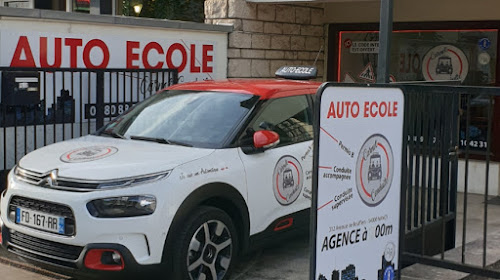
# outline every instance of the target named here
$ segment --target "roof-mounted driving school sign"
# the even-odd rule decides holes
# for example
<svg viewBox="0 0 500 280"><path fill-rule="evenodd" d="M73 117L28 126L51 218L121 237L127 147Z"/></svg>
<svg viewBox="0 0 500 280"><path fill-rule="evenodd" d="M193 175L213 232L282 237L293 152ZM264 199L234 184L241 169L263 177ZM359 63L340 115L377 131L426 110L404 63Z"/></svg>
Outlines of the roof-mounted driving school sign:
<svg viewBox="0 0 500 280"><path fill-rule="evenodd" d="M400 214L402 138L404 98L400 88L356 85L324 84L317 92L318 105L316 123L313 198L314 224L312 238L313 253L311 267L311 280L342 279L377 279L390 280L399 278L399 232Z"/></svg>

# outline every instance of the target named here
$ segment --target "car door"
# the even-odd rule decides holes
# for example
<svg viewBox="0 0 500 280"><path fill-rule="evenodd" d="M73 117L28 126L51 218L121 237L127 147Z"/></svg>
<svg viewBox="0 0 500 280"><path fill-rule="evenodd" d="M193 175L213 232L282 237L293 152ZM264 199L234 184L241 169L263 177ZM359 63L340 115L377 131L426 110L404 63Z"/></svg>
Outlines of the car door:
<svg viewBox="0 0 500 280"><path fill-rule="evenodd" d="M245 169L248 197L248 204L250 216L250 235L261 232L270 227L274 231L290 227L295 221L289 218L281 225L279 219L296 212L309 208L311 203L310 199L312 176L312 142L313 134L311 100L307 95L299 95L268 100L264 102L247 127L241 143L252 142L253 132L260 130L269 130L277 132L280 137L280 143L275 147L268 149L263 152L245 152L240 148L240 155Z"/></svg>

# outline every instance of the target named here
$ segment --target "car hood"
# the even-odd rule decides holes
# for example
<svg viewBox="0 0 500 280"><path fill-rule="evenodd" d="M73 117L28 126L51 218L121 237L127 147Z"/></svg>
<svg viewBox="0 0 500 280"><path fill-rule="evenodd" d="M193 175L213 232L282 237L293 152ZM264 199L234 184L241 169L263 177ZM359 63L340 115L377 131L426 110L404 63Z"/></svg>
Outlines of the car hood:
<svg viewBox="0 0 500 280"><path fill-rule="evenodd" d="M57 169L60 177L90 180L106 180L143 175L169 170L184 163L198 159L210 154L215 150L180 146L145 141L120 139L97 136L87 136L50 145L34 151L23 157L19 162L20 167L34 172L45 173Z"/></svg>

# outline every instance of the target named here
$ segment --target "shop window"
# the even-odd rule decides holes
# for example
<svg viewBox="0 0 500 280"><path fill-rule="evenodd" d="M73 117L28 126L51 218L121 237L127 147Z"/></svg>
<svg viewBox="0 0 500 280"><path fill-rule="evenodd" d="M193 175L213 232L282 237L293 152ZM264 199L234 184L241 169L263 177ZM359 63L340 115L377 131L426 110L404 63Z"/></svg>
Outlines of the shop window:
<svg viewBox="0 0 500 280"><path fill-rule="evenodd" d="M53 97L54 101L47 102L47 94L40 94L41 85L39 72L11 71L3 71L1 79L0 127L18 126L25 125L39 125L53 123L74 123L75 117L75 101L70 91L66 89L60 89L58 94L54 93Z"/></svg>
<svg viewBox="0 0 500 280"><path fill-rule="evenodd" d="M92 0L72 0L73 2L72 1L73 12L90 13L91 1ZM115 0L99 0L99 13L102 14L113 14L113 2L111 1L117 1Z"/></svg>
<svg viewBox="0 0 500 280"><path fill-rule="evenodd" d="M459 146L463 151L468 146L472 154L484 155L488 148L488 137L487 139L488 131L488 119L490 107L493 102L488 95L474 94L462 94L460 102L460 108L463 113L460 117ZM469 115L468 136L468 142L467 139L467 114Z"/></svg>
<svg viewBox="0 0 500 280"><path fill-rule="evenodd" d="M126 16L131 16L151 18L169 19L176 20L180 20L198 22L204 22L204 0L123 0L122 14Z"/></svg>
<svg viewBox="0 0 500 280"><path fill-rule="evenodd" d="M112 1L115 1L113 0L101 0L100 3L100 14L109 14L107 15L113 14L112 7Z"/></svg>
<svg viewBox="0 0 500 280"><path fill-rule="evenodd" d="M392 35L389 71L391 81L399 82L408 81L425 81L429 82L442 81L453 81L465 85L494 85L496 80L497 40L498 29L476 29L474 30L396 30ZM377 31L340 31L339 36L339 51L340 55L338 67L337 80L344 82L375 82L376 78L377 64L379 45Z"/></svg>
<svg viewBox="0 0 500 280"><path fill-rule="evenodd" d="M89 13L90 11L90 0L73 0L73 11L76 12Z"/></svg>
<svg viewBox="0 0 500 280"><path fill-rule="evenodd" d="M441 22L437 23L395 23L392 34L389 70L390 82L439 83L445 81L449 83L472 86L500 86L498 43L500 22ZM335 25L331 24L329 36L330 53L338 54L329 58L328 79L348 83L372 83L376 82L379 44L378 24ZM479 156L485 155L489 144L495 160L500 161L500 145L494 145L500 137L500 124L496 120L500 119L500 98L496 97L492 100L487 96L476 94L463 94L460 103L460 119L459 142L460 149L464 149L468 146L472 153ZM493 104L493 126L491 143L488 143L487 134L490 105ZM466 131L466 118L467 114L470 118L468 131ZM465 140L468 134L469 141Z"/></svg>
<svg viewBox="0 0 500 280"><path fill-rule="evenodd" d="M6 7L19 8L32 8L32 2L29 0L2 0L4 1L0 1L0 5L1 4Z"/></svg>
<svg viewBox="0 0 500 280"><path fill-rule="evenodd" d="M35 9L44 9L53 10L66 11L66 0L35 0Z"/></svg>

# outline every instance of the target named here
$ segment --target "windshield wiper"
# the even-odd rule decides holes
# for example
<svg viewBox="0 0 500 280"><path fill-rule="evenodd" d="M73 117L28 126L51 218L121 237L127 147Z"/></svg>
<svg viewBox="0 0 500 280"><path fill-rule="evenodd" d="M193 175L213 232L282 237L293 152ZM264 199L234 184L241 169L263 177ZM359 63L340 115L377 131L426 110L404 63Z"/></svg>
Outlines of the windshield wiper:
<svg viewBox="0 0 500 280"><path fill-rule="evenodd" d="M130 136L130 139L135 140L141 140L155 142L163 144L171 144L166 139L162 138L147 137L143 136Z"/></svg>
<svg viewBox="0 0 500 280"><path fill-rule="evenodd" d="M99 135L108 135L114 137L114 138L127 139L126 137L120 134L113 131L107 131L106 130L102 131Z"/></svg>
<svg viewBox="0 0 500 280"><path fill-rule="evenodd" d="M164 144L168 144L179 145L183 146L192 147L192 145L184 143L166 139L164 138L160 138L141 136L130 136L130 139L135 140L139 140L150 141L159 143Z"/></svg>
<svg viewBox="0 0 500 280"><path fill-rule="evenodd" d="M171 144L183 146L189 147L193 147L193 145L177 141L173 140L165 140L167 141Z"/></svg>

